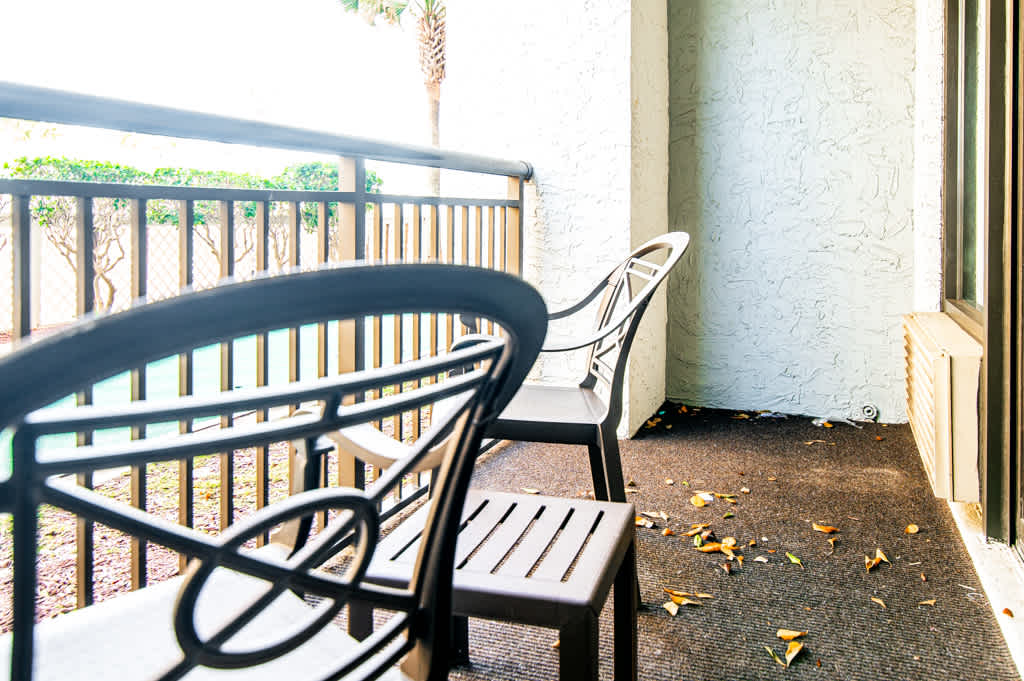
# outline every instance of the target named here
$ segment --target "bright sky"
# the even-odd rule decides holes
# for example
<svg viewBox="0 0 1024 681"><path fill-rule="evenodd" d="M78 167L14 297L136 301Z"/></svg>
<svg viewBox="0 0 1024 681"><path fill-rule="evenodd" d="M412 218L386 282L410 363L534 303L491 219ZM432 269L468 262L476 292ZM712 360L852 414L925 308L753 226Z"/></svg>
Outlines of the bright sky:
<svg viewBox="0 0 1024 681"><path fill-rule="evenodd" d="M343 11L338 0L178 0L172 4L141 0L0 0L4 29L0 47L0 79L10 81L366 137L422 145L429 143L424 90L418 66L413 27L371 26L357 16ZM296 156L251 152L235 147L153 139L139 136L17 123L0 118L0 162L23 155L59 155L126 162L145 167L173 165L272 172Z"/></svg>

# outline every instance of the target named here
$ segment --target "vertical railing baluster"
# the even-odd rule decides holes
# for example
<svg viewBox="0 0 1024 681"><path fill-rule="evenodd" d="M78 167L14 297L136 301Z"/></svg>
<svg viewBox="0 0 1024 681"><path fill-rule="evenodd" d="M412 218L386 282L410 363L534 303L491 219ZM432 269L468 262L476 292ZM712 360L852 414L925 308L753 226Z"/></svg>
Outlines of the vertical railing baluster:
<svg viewBox="0 0 1024 681"><path fill-rule="evenodd" d="M233 276L235 261L234 226L234 201L219 201L219 274L222 279ZM227 451L220 454L219 524L221 531L231 525L234 517L234 484L235 460L233 451ZM220 390L224 392L231 391L234 386L234 338L220 344ZM226 414L221 416L221 428L227 428L232 426L234 414Z"/></svg>
<svg viewBox="0 0 1024 681"><path fill-rule="evenodd" d="M301 228L302 224L301 205L298 201L290 201L288 205L288 267L297 268L301 260ZM288 382L295 382L299 380L301 368L301 348L300 327L293 327L288 330ZM297 476L301 476L301 472L295 468L295 447L290 441L288 445L289 477L289 489L299 489L296 485ZM295 413L298 405L289 405L289 414Z"/></svg>
<svg viewBox="0 0 1024 681"><path fill-rule="evenodd" d="M268 265L268 259L270 232L269 226L270 208L268 201L256 202L255 219L256 232L255 237L256 259L255 268L257 272L266 272ZM257 510L269 505L269 484L270 470L267 446L258 446L255 453L256 463L256 502ZM267 385L269 368L268 349L269 334L265 331L256 335L256 386L262 387ZM257 422L265 422L269 417L267 409L258 409L255 416ZM261 547L269 541L269 533L262 533L256 542Z"/></svg>
<svg viewBox="0 0 1024 681"><path fill-rule="evenodd" d="M411 236L406 260L412 262L419 262L422 257L422 207L417 203L413 208L410 224ZM411 315L411 359L416 360L420 359L422 342L421 333L422 315L418 312ZM413 440L419 439L420 429L421 410L417 409L412 412L412 419L410 433ZM420 381L413 381L413 388L419 388Z"/></svg>
<svg viewBox="0 0 1024 681"><path fill-rule="evenodd" d="M486 267L491 270L495 269L495 206L487 206L487 215L486 232L487 236L486 251ZM494 334L494 326L493 321L489 320L486 322L487 334ZM479 331L483 331L482 323Z"/></svg>
<svg viewBox="0 0 1024 681"><path fill-rule="evenodd" d="M373 227L371 231L371 248L372 258L376 261L383 261L384 257L385 239L383 217L383 203L376 203L374 209L374 216ZM382 366L383 357L383 316L377 315L371 318L372 330L371 340L372 344L371 352L372 368L378 368ZM373 399L378 399L381 393L380 389L376 389L372 391ZM374 422L375 427L380 428L382 422Z"/></svg>
<svg viewBox="0 0 1024 681"><path fill-rule="evenodd" d="M515 206L508 207L506 211L506 270L521 277L522 254L522 178L509 176L507 198L517 202Z"/></svg>
<svg viewBox="0 0 1024 681"><path fill-rule="evenodd" d="M337 203L338 257L341 261L350 261L361 257L360 252L365 250L365 171L362 159L341 158L339 162L339 191L356 191L356 198L353 203L341 202ZM363 335L365 322L360 320L339 320L337 331L337 357L339 373L351 373L365 364ZM351 456L343 456L338 450L338 486L361 488L365 486L363 463ZM345 396L345 404L351 404L356 396ZM375 214L379 215L379 209L375 209Z"/></svg>
<svg viewBox="0 0 1024 681"><path fill-rule="evenodd" d="M444 262L451 264L457 263L455 248L455 217L456 205L449 205L446 215L446 225L445 237L446 249ZM454 339L454 315L450 312L445 313L445 341L444 346L446 350L450 347Z"/></svg>
<svg viewBox="0 0 1024 681"><path fill-rule="evenodd" d="M93 200L89 197L76 197L75 241L76 255L76 314L78 318L93 312L95 305L95 285ZM85 607L93 603L94 545L94 526L92 521L76 515L76 593L77 607ZM93 392L91 384L76 393L76 404L80 406L93 404ZM76 475L77 484L90 489L94 486L92 473L81 473ZM93 443L93 432L76 433L77 446L87 446ZM132 555L132 568L134 572L136 556Z"/></svg>
<svg viewBox="0 0 1024 681"><path fill-rule="evenodd" d="M316 203L317 209L317 223L315 231L316 245L316 263L320 265L328 262L329 248L329 204L323 200ZM328 347L327 326L326 322L318 322L316 329L317 338L316 345L316 371L318 377L326 377L328 372L328 363L327 359ZM321 484L326 485L328 456L321 456L319 460ZM322 529L327 524L327 511L319 511L317 515L318 527Z"/></svg>
<svg viewBox="0 0 1024 681"><path fill-rule="evenodd" d="M461 254L460 262L464 265L471 265L470 254L470 207L467 205L462 207ZM455 337L459 338L465 335L465 327L460 317L459 322L455 330Z"/></svg>
<svg viewBox="0 0 1024 681"><path fill-rule="evenodd" d="M11 195L13 291L12 310L12 332L15 339L26 338L31 332L32 287L31 285L32 277L39 275L31 270L31 228L30 195Z"/></svg>
<svg viewBox="0 0 1024 681"><path fill-rule="evenodd" d="M195 207L192 200L178 201L179 246L178 250L179 268L179 288L184 289L192 285L194 278L194 239L193 228ZM193 486L194 470L194 459L189 457L179 461L179 503L178 507L179 523L187 527L194 527L194 490ZM194 390L193 377L194 354L191 349L179 355L178 392L180 396L192 395ZM188 433L192 431L193 424L191 418L179 422L179 433ZM182 553L179 557L179 572L185 572L189 558Z"/></svg>
<svg viewBox="0 0 1024 681"><path fill-rule="evenodd" d="M390 262L397 263L402 262L404 239L404 204L397 203L394 209L394 220L390 250ZM392 344L394 365L402 362L402 330L403 322L401 314L393 314ZM402 418L400 414L390 418L393 424L393 436L401 442L403 439ZM403 387L397 384L392 387L395 394L400 393Z"/></svg>
<svg viewBox="0 0 1024 681"><path fill-rule="evenodd" d="M146 200L130 200L129 248L130 266L130 288L129 295L132 300L142 299L146 295L148 270L147 255L147 223L146 218L147 204ZM145 540L133 535L131 539L131 563L132 569L131 580L132 590L144 587L147 581L147 544ZM145 510L147 503L147 465L131 466L130 477L130 490L131 504L136 508ZM130 372L130 399L135 402L146 398L146 366L133 368ZM137 440L146 437L146 426L131 427L131 439Z"/></svg>

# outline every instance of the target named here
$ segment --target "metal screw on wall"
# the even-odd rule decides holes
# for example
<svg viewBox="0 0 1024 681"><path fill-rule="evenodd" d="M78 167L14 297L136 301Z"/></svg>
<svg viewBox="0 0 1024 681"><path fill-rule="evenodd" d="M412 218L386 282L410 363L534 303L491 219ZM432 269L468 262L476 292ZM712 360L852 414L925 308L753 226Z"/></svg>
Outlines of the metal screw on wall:
<svg viewBox="0 0 1024 681"><path fill-rule="evenodd" d="M879 415L878 408L874 405L870 404L866 404L862 406L861 411L862 419L872 421L877 421Z"/></svg>

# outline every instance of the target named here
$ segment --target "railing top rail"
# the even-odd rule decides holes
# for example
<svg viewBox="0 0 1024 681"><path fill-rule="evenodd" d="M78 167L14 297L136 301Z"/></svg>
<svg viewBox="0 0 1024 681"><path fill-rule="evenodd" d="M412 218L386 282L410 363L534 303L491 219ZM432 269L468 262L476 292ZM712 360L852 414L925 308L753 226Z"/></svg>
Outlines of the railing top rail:
<svg viewBox="0 0 1024 681"><path fill-rule="evenodd" d="M511 161L425 147L390 143L250 120L197 112L0 81L0 117L93 127L146 134L328 154L478 173L512 176L530 179L533 167L525 161Z"/></svg>

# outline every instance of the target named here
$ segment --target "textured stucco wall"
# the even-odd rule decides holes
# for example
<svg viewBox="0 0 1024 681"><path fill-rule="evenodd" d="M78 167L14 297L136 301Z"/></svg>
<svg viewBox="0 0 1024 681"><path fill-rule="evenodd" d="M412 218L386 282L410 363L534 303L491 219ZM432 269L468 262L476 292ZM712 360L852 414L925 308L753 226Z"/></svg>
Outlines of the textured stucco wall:
<svg viewBox="0 0 1024 681"><path fill-rule="evenodd" d="M441 142L444 147L501 157L526 159L535 167L535 178L525 188L524 276L539 289L552 310L576 301L635 244L645 240L646 230L663 230L667 220L667 41L665 0L564 0L524 0L520 2L461 2L448 5L449 53L441 103ZM658 322L656 308L644 333L653 346L651 354L633 361L634 383L620 435L634 431L664 398L665 312ZM542 363L531 379L554 383L576 382L582 377L584 357L574 354ZM586 318L585 328L554 325L550 334L555 340L588 331L593 317ZM443 176L442 191L458 194L463 177ZM652 31L656 39L633 44L634 31ZM632 68L635 49L642 67ZM655 126L650 132L641 132L637 126Z"/></svg>
<svg viewBox="0 0 1024 681"><path fill-rule="evenodd" d="M914 307L914 60L916 23L913 0L836 0L832 2L778 2L774 0L671 0L669 4L670 124L670 222L692 232L695 240L679 274L670 283L668 394L682 401L726 408L767 409L814 415L857 416L863 404L876 404L884 421L904 421L900 316Z"/></svg>
<svg viewBox="0 0 1024 681"><path fill-rule="evenodd" d="M668 214L669 126L668 95L668 20L666 0L633 0L631 19L631 71L630 90L631 114L630 205L631 247L635 247L669 230ZM635 352L631 353L627 397L627 428L631 434L660 406L665 395L665 368L667 349L667 319L666 288L664 284L648 307L634 342Z"/></svg>

